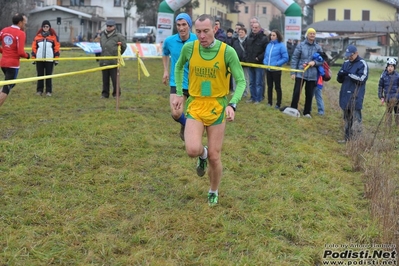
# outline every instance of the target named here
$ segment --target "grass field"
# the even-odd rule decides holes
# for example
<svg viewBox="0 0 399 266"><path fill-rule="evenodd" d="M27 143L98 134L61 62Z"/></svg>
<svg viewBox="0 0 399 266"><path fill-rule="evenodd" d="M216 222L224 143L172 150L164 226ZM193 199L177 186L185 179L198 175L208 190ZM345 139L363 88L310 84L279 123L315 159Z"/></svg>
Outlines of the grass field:
<svg viewBox="0 0 399 266"><path fill-rule="evenodd" d="M101 99L101 74L97 72L54 79L53 97L36 97L36 82L27 82L16 86L0 110L0 232L0 265L291 265L319 265L327 244L385 244L384 229L377 218L372 218L372 204L365 194L364 171L354 171L354 163L347 146L338 144L337 140L343 138L343 126L338 101L339 84L333 79L325 87L326 116L310 119L290 117L263 103L259 105L245 103L245 97L238 106L235 122L228 124L222 154L224 173L220 189L219 205L214 208L208 207L206 196L209 188L209 179L196 177L195 160L188 157L178 134L180 127L170 116L169 103L169 88L161 83L163 70L161 59L148 59L145 63L151 76L137 81L137 61L126 61L126 66L121 69L122 94L119 111L115 111L115 99ZM384 111L377 97L377 84L381 70L371 70L363 113L365 134L375 132ZM99 64L93 61L61 61L55 69L56 74L93 68ZM289 105L293 86L288 73L283 73L283 105ZM34 66L23 62L19 78L36 76ZM63 52L62 57L86 56L83 52ZM397 161L398 155L396 148L390 154L392 161ZM314 101L313 110L318 110Z"/></svg>

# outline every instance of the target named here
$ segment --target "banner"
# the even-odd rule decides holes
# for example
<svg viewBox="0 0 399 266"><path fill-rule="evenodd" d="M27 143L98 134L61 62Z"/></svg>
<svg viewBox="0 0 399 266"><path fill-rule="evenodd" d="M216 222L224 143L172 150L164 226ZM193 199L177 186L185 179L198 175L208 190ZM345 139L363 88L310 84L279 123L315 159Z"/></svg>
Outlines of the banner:
<svg viewBox="0 0 399 266"><path fill-rule="evenodd" d="M138 51L140 57L161 56L162 56L162 45L159 43L155 44L143 43L127 43L127 47L125 51L122 55L123 56L131 57L135 58ZM74 44L84 50L87 54L90 54L101 53L102 49L101 48L100 43L94 42L79 42Z"/></svg>

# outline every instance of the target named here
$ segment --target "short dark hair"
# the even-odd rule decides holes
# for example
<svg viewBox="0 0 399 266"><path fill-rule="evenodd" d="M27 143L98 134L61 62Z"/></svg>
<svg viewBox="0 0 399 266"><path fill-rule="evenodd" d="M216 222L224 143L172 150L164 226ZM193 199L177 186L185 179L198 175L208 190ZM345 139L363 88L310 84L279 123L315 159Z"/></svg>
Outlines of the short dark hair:
<svg viewBox="0 0 399 266"><path fill-rule="evenodd" d="M204 14L200 15L197 19L197 20L202 22L206 20L207 19L209 19L211 21L211 25L214 26L215 26L215 20L213 16L207 14Z"/></svg>
<svg viewBox="0 0 399 266"><path fill-rule="evenodd" d="M231 32L229 33L234 33L234 30L231 28L230 27L227 31L227 33Z"/></svg>
<svg viewBox="0 0 399 266"><path fill-rule="evenodd" d="M247 29L245 27L241 27L238 31L242 30L243 31L246 33L247 33Z"/></svg>
<svg viewBox="0 0 399 266"><path fill-rule="evenodd" d="M23 13L16 13L12 18L12 23L15 25L17 25L19 22L24 21L25 14Z"/></svg>

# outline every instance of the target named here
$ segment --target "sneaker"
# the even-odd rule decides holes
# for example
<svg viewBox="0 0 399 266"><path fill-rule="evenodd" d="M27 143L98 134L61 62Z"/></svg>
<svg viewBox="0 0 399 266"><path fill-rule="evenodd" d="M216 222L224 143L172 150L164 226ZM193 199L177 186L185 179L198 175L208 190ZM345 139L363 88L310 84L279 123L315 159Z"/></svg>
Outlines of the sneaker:
<svg viewBox="0 0 399 266"><path fill-rule="evenodd" d="M37 94L35 95L42 96L42 92L39 91L35 93Z"/></svg>
<svg viewBox="0 0 399 266"><path fill-rule="evenodd" d="M267 106L270 107L273 105L269 103L268 102Z"/></svg>
<svg viewBox="0 0 399 266"><path fill-rule="evenodd" d="M179 134L181 139L182 139L182 141L186 140L184 138L184 134L185 126L183 125L181 125L181 129Z"/></svg>
<svg viewBox="0 0 399 266"><path fill-rule="evenodd" d="M47 91L46 96L51 97L52 95L49 91L48 93Z"/></svg>
<svg viewBox="0 0 399 266"><path fill-rule="evenodd" d="M275 109L280 109L280 105L275 105Z"/></svg>
<svg viewBox="0 0 399 266"><path fill-rule="evenodd" d="M245 102L247 103L251 103L255 102L251 99L250 99Z"/></svg>
<svg viewBox="0 0 399 266"><path fill-rule="evenodd" d="M255 101L254 104L256 105L261 103L259 101Z"/></svg>
<svg viewBox="0 0 399 266"><path fill-rule="evenodd" d="M347 140L338 140L337 142L340 144L346 144Z"/></svg>
<svg viewBox="0 0 399 266"><path fill-rule="evenodd" d="M207 159L203 159L200 157L198 157L197 165L196 169L197 171L197 175L201 177L205 175L207 166ZM207 149L207 146L203 147L206 149Z"/></svg>
<svg viewBox="0 0 399 266"><path fill-rule="evenodd" d="M312 118L310 114L306 114L306 115L303 116L307 118Z"/></svg>
<svg viewBox="0 0 399 266"><path fill-rule="evenodd" d="M218 195L217 195L214 193L208 193L208 202L209 206L213 207L213 206L217 205L218 201Z"/></svg>

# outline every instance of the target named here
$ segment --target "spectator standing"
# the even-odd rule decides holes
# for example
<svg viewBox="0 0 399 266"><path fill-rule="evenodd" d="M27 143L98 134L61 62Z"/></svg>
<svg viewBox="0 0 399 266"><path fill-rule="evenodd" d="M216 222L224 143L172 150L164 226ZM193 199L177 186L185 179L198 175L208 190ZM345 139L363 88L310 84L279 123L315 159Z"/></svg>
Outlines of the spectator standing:
<svg viewBox="0 0 399 266"><path fill-rule="evenodd" d="M175 21L178 33L174 35L167 37L163 43L162 58L164 70L163 79L163 84L170 86L170 106L172 114L172 118L177 122L181 124L180 137L184 142L184 133L186 121L186 118L183 112L184 106L179 109L175 109L172 103L177 96L176 93L176 85L174 72L176 63L179 57L184 44L191 41L197 40L196 35L191 32L192 22L191 17L185 13L181 13L176 16ZM189 96L188 87L188 64L186 64L184 68L183 90L183 94L186 100Z"/></svg>
<svg viewBox="0 0 399 266"><path fill-rule="evenodd" d="M218 20L216 20L215 23L216 28L215 37L218 40L224 42L226 42L227 36L223 29L221 27L221 22Z"/></svg>
<svg viewBox="0 0 399 266"><path fill-rule="evenodd" d="M262 65L264 57L265 50L268 43L268 38L260 31L262 26L257 22L252 23L252 31L249 35L247 39L245 48L246 52L246 61L249 63ZM259 104L263 100L264 88L264 69L257 67L249 67L249 73L251 98L246 102L252 102L255 104Z"/></svg>
<svg viewBox="0 0 399 266"><path fill-rule="evenodd" d="M19 71L20 63L20 58L30 58L30 54L24 51L24 47L26 40L25 27L28 21L26 15L22 13L16 13L12 18L13 25L5 28L0 31L0 53L2 53L0 64L2 70L5 76L5 80L12 80L16 79ZM0 93L0 107L2 106L15 84L10 84L8 85L4 85Z"/></svg>
<svg viewBox="0 0 399 266"><path fill-rule="evenodd" d="M362 119L362 115L361 110L362 110L365 93L366 82L369 74L369 68L367 62L362 58L358 54L357 48L353 45L349 45L346 50L345 57L348 58L343 64L337 75L337 81L342 84L341 87L339 97L339 102L340 106L343 111L343 117L345 124L344 128L345 130L345 139L338 142L340 143L344 143L357 137L361 133Z"/></svg>
<svg viewBox="0 0 399 266"><path fill-rule="evenodd" d="M395 122L396 126L399 126L399 73L396 71L397 61L395 58L388 58L387 61L386 67L380 78L378 88L378 96L382 103L386 103L386 114L385 121L387 126L390 127L392 123L392 111L394 114Z"/></svg>
<svg viewBox="0 0 399 266"><path fill-rule="evenodd" d="M263 64L270 66L282 67L288 60L288 55L287 50L283 42L283 35L277 30L275 29L271 31L270 37L270 41L266 48ZM277 97L275 108L278 109L280 108L282 99L281 80L282 72L281 70L267 69L266 70L267 89L268 99L268 106L273 106L272 100L273 98L273 82L276 91Z"/></svg>
<svg viewBox="0 0 399 266"><path fill-rule="evenodd" d="M286 45L287 51L289 58L288 64L290 61L294 50L294 46L293 43L291 39L288 39Z"/></svg>
<svg viewBox="0 0 399 266"><path fill-rule="evenodd" d="M121 45L121 54L123 54L127 46L125 37L121 34L117 32L116 27L115 28L116 22L113 20L108 20L106 23L106 28L101 35L100 39L100 43L102 50L101 56L118 56L118 43L122 44ZM103 84L102 93L102 98L109 98L110 90L110 79L112 80L113 90L112 94L114 98L116 97L117 85L117 67L109 69L102 70L102 80ZM99 66L117 65L118 62L117 59L101 59L99 63L101 65ZM119 94L121 94L121 90L119 87Z"/></svg>
<svg viewBox="0 0 399 266"><path fill-rule="evenodd" d="M221 159L221 152L226 126L226 121L234 121L236 105L241 99L245 84L243 71L236 53L233 48L222 42L215 39L214 34L216 30L215 23L211 15L200 15L195 22L195 30L198 40L183 45L182 51L176 66L176 87L178 96L173 103L176 109L180 108L183 103L183 93L182 89L184 66L189 61L189 88L190 96L187 101L186 112L185 146L187 154L191 157L198 157L197 168L197 175L202 177L205 173L209 159L209 172L210 188L208 194L208 205L213 206L218 205L218 189L221 181L223 169ZM237 88L231 100L227 100L229 78L228 69L230 69L237 83ZM207 133L208 147L202 144L204 129Z"/></svg>
<svg viewBox="0 0 399 266"><path fill-rule="evenodd" d="M386 103L386 115L385 120L387 126L390 127L392 123L392 112L394 112L394 118L396 126L399 126L399 73L396 71L397 61L395 58L388 58L387 61L386 67L380 78L378 88L378 96L382 103Z"/></svg>
<svg viewBox="0 0 399 266"><path fill-rule="evenodd" d="M313 28L309 28L306 32L305 36L305 40L298 45L295 50L292 57L291 64L291 69L298 69L303 70L306 66L310 67L304 72L291 72L291 78L295 80L292 99L291 106L293 108L298 109L298 106L300 97L300 93L303 86L305 83L305 104L303 114L306 118L311 118L311 113L312 99L314 94L314 90L316 86L316 82L318 77L318 73L317 66L322 66L322 62L312 60L314 54L323 52L321 46L315 42L316 32Z"/></svg>
<svg viewBox="0 0 399 266"><path fill-rule="evenodd" d="M247 33L247 29L243 27L238 30L238 38L233 40L233 47L235 50L237 54L240 61L241 62L246 62L246 48ZM250 94L249 93L249 85L248 87L249 82L249 78L248 67L246 66L242 66L244 73L246 84L245 90L243 94L244 98L245 97ZM233 88L235 92L235 84ZM233 78L234 82L236 81Z"/></svg>
<svg viewBox="0 0 399 266"><path fill-rule="evenodd" d="M58 37L55 31L48 20L44 20L42 23L42 27L38 30L34 39L32 43L32 58L41 59L48 59L44 61L38 61L33 62L36 66L37 76L43 76L52 75L54 67L59 63L55 60L60 57L60 44L58 40ZM49 78L45 80L46 96L52 96L53 91L52 84L52 80L53 79ZM44 88L44 80L38 80L37 85L36 94L40 96L43 94Z"/></svg>

